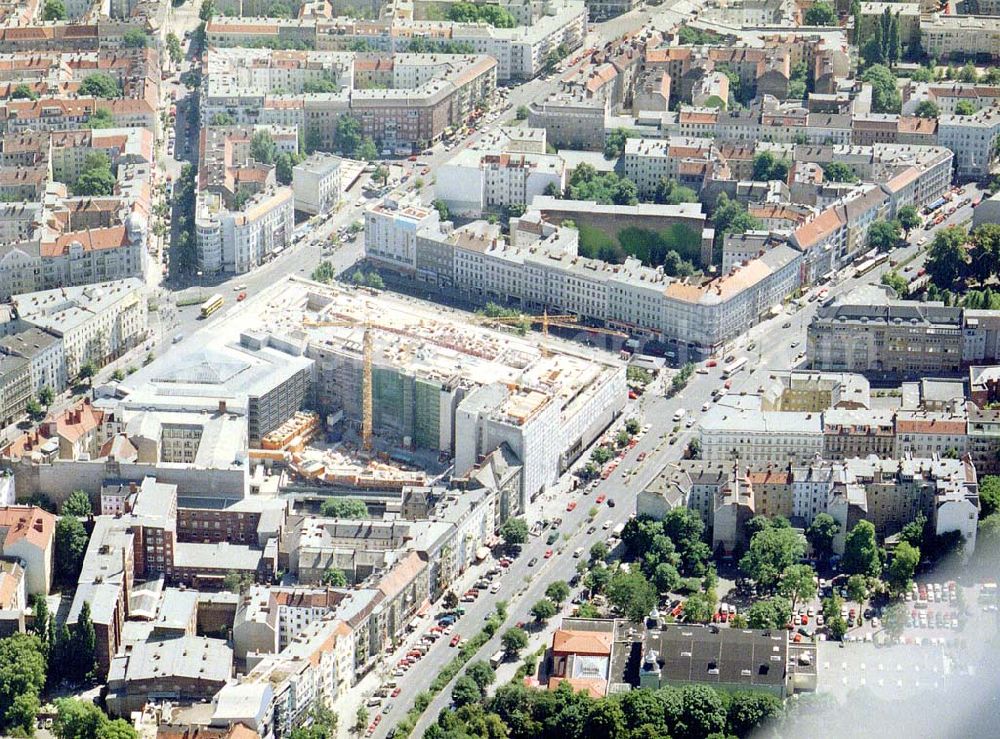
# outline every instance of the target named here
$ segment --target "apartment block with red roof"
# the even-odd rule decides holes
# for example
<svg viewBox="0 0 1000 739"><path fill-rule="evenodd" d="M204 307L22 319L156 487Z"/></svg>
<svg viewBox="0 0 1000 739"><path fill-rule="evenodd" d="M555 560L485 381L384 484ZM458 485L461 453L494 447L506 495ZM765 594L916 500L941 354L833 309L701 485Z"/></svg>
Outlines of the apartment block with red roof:
<svg viewBox="0 0 1000 739"><path fill-rule="evenodd" d="M32 506L7 506L0 509L0 552L5 557L15 558L23 562L26 575L27 593L47 595L51 587L56 516L38 507Z"/></svg>

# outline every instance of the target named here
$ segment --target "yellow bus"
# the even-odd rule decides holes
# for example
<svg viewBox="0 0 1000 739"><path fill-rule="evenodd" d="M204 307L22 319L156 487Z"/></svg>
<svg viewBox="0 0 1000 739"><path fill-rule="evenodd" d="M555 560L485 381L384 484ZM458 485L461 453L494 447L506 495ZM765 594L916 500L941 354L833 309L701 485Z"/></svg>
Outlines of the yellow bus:
<svg viewBox="0 0 1000 739"><path fill-rule="evenodd" d="M206 318L216 311L221 308L224 302L224 297L220 294L215 294L207 300L201 305L200 312L201 318Z"/></svg>

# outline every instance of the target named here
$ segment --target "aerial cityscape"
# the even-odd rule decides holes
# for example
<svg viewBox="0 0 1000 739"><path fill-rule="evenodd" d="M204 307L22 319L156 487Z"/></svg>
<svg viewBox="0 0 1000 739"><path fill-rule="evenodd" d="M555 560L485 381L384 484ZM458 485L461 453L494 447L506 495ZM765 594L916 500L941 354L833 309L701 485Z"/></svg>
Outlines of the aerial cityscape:
<svg viewBox="0 0 1000 739"><path fill-rule="evenodd" d="M0 736L66 739L648 739L997 736L1000 648L1000 0L0 0Z"/></svg>

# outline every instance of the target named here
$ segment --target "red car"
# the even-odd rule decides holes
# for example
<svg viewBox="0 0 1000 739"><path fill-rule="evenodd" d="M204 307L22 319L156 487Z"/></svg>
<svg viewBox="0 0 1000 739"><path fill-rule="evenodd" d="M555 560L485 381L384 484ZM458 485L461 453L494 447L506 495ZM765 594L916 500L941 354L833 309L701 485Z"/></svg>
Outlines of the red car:
<svg viewBox="0 0 1000 739"><path fill-rule="evenodd" d="M713 360L709 360L706 364L707 367L712 368L716 367L718 363L717 362L716 360L712 359Z"/></svg>
<svg viewBox="0 0 1000 739"><path fill-rule="evenodd" d="M647 456L647 452L643 451L642 453L641 451L637 457L637 461L639 462L643 461L646 457Z"/></svg>
<svg viewBox="0 0 1000 739"><path fill-rule="evenodd" d="M246 292L240 292L237 297L237 302L240 302L246 299Z"/></svg>
<svg viewBox="0 0 1000 739"><path fill-rule="evenodd" d="M460 640L460 636L457 634L455 634L450 641L450 646L455 648L458 644Z"/></svg>
<svg viewBox="0 0 1000 739"><path fill-rule="evenodd" d="M566 510L571 513L575 508L577 506L577 502L576 501L572 501L567 504Z"/></svg>
<svg viewBox="0 0 1000 739"><path fill-rule="evenodd" d="M392 692L390 697L394 698L398 697L401 693L401 688L397 686Z"/></svg>
<svg viewBox="0 0 1000 739"><path fill-rule="evenodd" d="M545 551L545 552L543 556L547 559L552 557L553 555L553 550L550 548Z"/></svg>
<svg viewBox="0 0 1000 739"><path fill-rule="evenodd" d="M606 499L606 495L604 494L599 494L595 500L596 504L603 504Z"/></svg>

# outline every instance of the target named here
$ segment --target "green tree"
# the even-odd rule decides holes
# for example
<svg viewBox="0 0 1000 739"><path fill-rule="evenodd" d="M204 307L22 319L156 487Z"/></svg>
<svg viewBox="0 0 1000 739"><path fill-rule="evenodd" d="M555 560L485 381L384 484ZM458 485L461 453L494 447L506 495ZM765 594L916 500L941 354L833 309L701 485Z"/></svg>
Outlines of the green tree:
<svg viewBox="0 0 1000 739"><path fill-rule="evenodd" d="M111 195L114 191L117 179L111 169L110 161L104 153L93 153L87 155L80 173L73 187L74 194L80 196L90 196L99 197Z"/></svg>
<svg viewBox="0 0 1000 739"><path fill-rule="evenodd" d="M138 739L138 734L134 728L124 719L119 718L105 721L98 730L97 735L97 739Z"/></svg>
<svg viewBox="0 0 1000 739"><path fill-rule="evenodd" d="M790 599L793 611L798 601L808 601L815 597L817 590L816 572L811 566L803 564L796 564L786 568L782 575L778 590L779 594Z"/></svg>
<svg viewBox="0 0 1000 739"><path fill-rule="evenodd" d="M936 233L928 251L925 267L930 278L939 289L950 289L964 275L968 261L968 254L965 247L966 235L965 230L957 226L950 226Z"/></svg>
<svg viewBox="0 0 1000 739"><path fill-rule="evenodd" d="M825 622L828 633L831 639L838 641L842 640L848 629L848 624L840 613Z"/></svg>
<svg viewBox="0 0 1000 739"><path fill-rule="evenodd" d="M607 586L607 595L610 602L622 610L631 621L640 622L651 612L656 605L658 600L656 591L641 572L635 571L624 572L620 571L612 576Z"/></svg>
<svg viewBox="0 0 1000 739"><path fill-rule="evenodd" d="M223 112L214 114L210 121L210 125L217 126L231 126L235 124L235 120L228 113Z"/></svg>
<svg viewBox="0 0 1000 739"><path fill-rule="evenodd" d="M749 627L757 629L781 629L791 620L792 606L786 598L779 596L774 596L765 600L758 600L752 603L747 614Z"/></svg>
<svg viewBox="0 0 1000 739"><path fill-rule="evenodd" d="M887 580L891 588L897 593L902 593L908 589L920 560L920 550L907 542L900 542L895 549L887 570Z"/></svg>
<svg viewBox="0 0 1000 739"><path fill-rule="evenodd" d="M67 19L67 12L63 0L46 0L43 10L43 21L62 21Z"/></svg>
<svg viewBox="0 0 1000 739"><path fill-rule="evenodd" d="M781 717L783 710L783 706L780 699L773 695L757 691L741 691L733 694L730 699L727 714L728 733L741 737L755 735L755 730L770 722L775 721Z"/></svg>
<svg viewBox="0 0 1000 739"><path fill-rule="evenodd" d="M804 555L805 547L800 534L793 529L769 527L757 533L752 537L748 551L740 561L739 566L742 572L761 588L767 591L773 590L779 582L782 574L787 568L794 564Z"/></svg>
<svg viewBox="0 0 1000 739"><path fill-rule="evenodd" d="M384 282L381 276L377 272L373 271L367 274L366 283L369 288L381 290L385 288Z"/></svg>
<svg viewBox="0 0 1000 739"><path fill-rule="evenodd" d="M253 583L253 578L247 573L242 573L235 571L230 571L224 576L223 583L223 589L232 593L240 594L247 590Z"/></svg>
<svg viewBox="0 0 1000 739"><path fill-rule="evenodd" d="M368 723L369 717L368 709L363 705L358 707L355 716L355 729L359 732L364 730Z"/></svg>
<svg viewBox="0 0 1000 739"><path fill-rule="evenodd" d="M1000 508L1000 477L993 475L987 475L981 478L979 487L980 519L985 518L997 512Z"/></svg>
<svg viewBox="0 0 1000 739"><path fill-rule="evenodd" d="M847 581L847 593L850 600L862 604L867 600L869 594L868 589L868 582L866 577L861 575L856 574L850 576Z"/></svg>
<svg viewBox="0 0 1000 739"><path fill-rule="evenodd" d="M473 680L468 675L462 675L456 681L452 689L452 700L456 707L460 707L478 702L482 698L482 694L479 688Z"/></svg>
<svg viewBox="0 0 1000 739"><path fill-rule="evenodd" d="M204 0L199 11L199 19L204 22L211 20L215 13L214 0Z"/></svg>
<svg viewBox="0 0 1000 739"><path fill-rule="evenodd" d="M343 570L331 567L325 570L321 580L322 584L331 587L346 587L348 582Z"/></svg>
<svg viewBox="0 0 1000 739"><path fill-rule="evenodd" d="M126 31L122 37L123 46L127 48L145 48L149 42L149 36L142 30L137 28L133 28Z"/></svg>
<svg viewBox="0 0 1000 739"><path fill-rule="evenodd" d="M526 542L528 534L528 527L526 522L521 518L509 518L499 527L499 535L507 546L519 545Z"/></svg>
<svg viewBox="0 0 1000 739"><path fill-rule="evenodd" d="M35 398L30 398L25 406L25 410L29 417L34 421L38 421L45 417L45 411L41 404Z"/></svg>
<svg viewBox="0 0 1000 739"><path fill-rule="evenodd" d="M869 83L872 87L872 103L873 112L880 113L898 113L901 106L901 98L896 83L896 76L890 69L882 64L874 64L864 71L860 77L863 82Z"/></svg>
<svg viewBox="0 0 1000 739"><path fill-rule="evenodd" d="M16 736L33 736L36 720L41 710L41 702L37 694L29 692L16 695L12 703L3 713L3 724Z"/></svg>
<svg viewBox="0 0 1000 739"><path fill-rule="evenodd" d="M863 520L858 522L847 535L845 541L845 548L842 563L842 571L848 574L859 574L868 577L878 577L881 572L881 561L879 549L876 541L874 525L870 521Z"/></svg>
<svg viewBox="0 0 1000 739"><path fill-rule="evenodd" d="M444 221L448 220L450 214L448 206L446 202L440 199L435 199L432 203L432 205L438 212L440 220Z"/></svg>
<svg viewBox="0 0 1000 739"><path fill-rule="evenodd" d="M922 223L916 207L912 205L908 205L900 208L897 214L897 220L908 236L911 230L918 227Z"/></svg>
<svg viewBox="0 0 1000 739"><path fill-rule="evenodd" d="M1000 225L991 223L979 225L972 233L970 239L971 244L969 270L971 276L983 283L988 281L995 276L1000 268ZM992 308L992 305L984 305L983 308Z"/></svg>
<svg viewBox="0 0 1000 739"><path fill-rule="evenodd" d="M85 491L77 490L71 493L63 505L62 510L63 515L68 516L86 517L93 514L93 510L89 496Z"/></svg>
<svg viewBox="0 0 1000 739"><path fill-rule="evenodd" d="M356 519L363 519L369 517L367 505L362 500L355 498L331 498L323 501L321 508L321 515L326 517Z"/></svg>
<svg viewBox="0 0 1000 739"><path fill-rule="evenodd" d="M788 160L776 158L772 152L766 150L756 154L753 159L752 165L753 169L752 179L762 181L778 180L783 181L787 180L788 171L790 166Z"/></svg>
<svg viewBox="0 0 1000 739"><path fill-rule="evenodd" d="M719 693L706 685L685 685L677 690L676 700L667 700L665 716L671 736L693 738L723 735L727 715L725 702Z"/></svg>
<svg viewBox="0 0 1000 739"><path fill-rule="evenodd" d="M114 121L111 112L106 108L97 108L82 127L96 130L110 128L114 126Z"/></svg>
<svg viewBox="0 0 1000 739"><path fill-rule="evenodd" d="M44 386L39 393L39 400L42 405L46 407L50 406L54 399L54 393L51 387Z"/></svg>
<svg viewBox="0 0 1000 739"><path fill-rule="evenodd" d="M72 516L63 516L58 521L55 532L55 552L54 563L56 575L59 581L66 585L70 585L75 583L81 568L88 541L88 536L83 526L78 519Z"/></svg>
<svg viewBox="0 0 1000 739"><path fill-rule="evenodd" d="M730 200L724 191L718 196L712 215L712 221L715 231L717 248L721 248L722 239L726 233L745 233L746 231L759 229L762 225L760 221L748 213L745 206L737 200Z"/></svg>
<svg viewBox="0 0 1000 739"><path fill-rule="evenodd" d="M0 640L0 716L3 726L10 729L24 727L28 712L34 708L46 680L46 663L44 646L39 637L33 634L16 633ZM35 714L30 716L31 722L29 726L33 726L37 709Z"/></svg>
<svg viewBox="0 0 1000 739"><path fill-rule="evenodd" d="M915 111L917 117L929 119L937 119L941 113L940 107L934 102L930 100L923 100L918 105Z"/></svg>
<svg viewBox="0 0 1000 739"><path fill-rule="evenodd" d="M902 634L908 620L907 609L904 603L892 603L883 612L882 624L888 634L894 639L898 639Z"/></svg>
<svg viewBox="0 0 1000 739"><path fill-rule="evenodd" d="M812 5L804 14L804 23L808 26L832 26L837 24L837 16L835 11L832 6L820 0Z"/></svg>
<svg viewBox="0 0 1000 739"><path fill-rule="evenodd" d="M362 143L362 129L361 122L355 117L348 114L341 114L337 120L334 135L334 145L338 152L345 156L353 156Z"/></svg>
<svg viewBox="0 0 1000 739"><path fill-rule="evenodd" d="M327 284L331 283L336 277L335 269L330 261L324 259L311 274L311 279L315 281ZM362 273L362 281L364 279Z"/></svg>
<svg viewBox="0 0 1000 739"><path fill-rule="evenodd" d="M840 528L839 523L827 513L823 512L817 515L806 531L806 537L818 559L825 560L831 555L834 539Z"/></svg>
<svg viewBox="0 0 1000 739"><path fill-rule="evenodd" d="M253 159L259 163L267 165L275 163L277 156L277 147L269 131L265 130L258 130L253 133L250 144L250 154Z"/></svg>
<svg viewBox="0 0 1000 739"><path fill-rule="evenodd" d="M179 40L176 34L172 31L166 35L166 46L169 55L174 64L179 64L183 58L183 51Z"/></svg>
<svg viewBox="0 0 1000 739"><path fill-rule="evenodd" d="M9 95L10 99L25 99L36 100L39 96L30 86L25 83L18 83L11 91Z"/></svg>
<svg viewBox="0 0 1000 739"><path fill-rule="evenodd" d="M711 620L714 610L714 605L707 596L706 594L698 592L693 594L684 601L683 608L684 620L696 623L706 623Z"/></svg>
<svg viewBox="0 0 1000 739"><path fill-rule="evenodd" d="M117 98L121 96L121 90L118 81L113 77L105 73L93 73L88 75L82 80L78 91L80 96L85 97L95 97L105 99Z"/></svg>
<svg viewBox="0 0 1000 739"><path fill-rule="evenodd" d="M602 541L598 541L593 544L590 549L590 560L593 562L606 559L609 552L607 545Z"/></svg>
<svg viewBox="0 0 1000 739"><path fill-rule="evenodd" d="M900 59L902 55L901 41L899 33L898 16L893 14L889 26L889 33L886 39L886 57L890 65L895 65Z"/></svg>
<svg viewBox="0 0 1000 739"><path fill-rule="evenodd" d="M368 162L371 162L378 158L378 150L373 140L369 137L364 137L354 152L354 158Z"/></svg>
<svg viewBox="0 0 1000 739"><path fill-rule="evenodd" d="M593 569L588 573L585 579L585 585L592 593L600 593L604 592L611 580L611 573L610 569L604 566L600 566Z"/></svg>
<svg viewBox="0 0 1000 739"><path fill-rule="evenodd" d="M870 226L868 234L868 246L883 252L892 250L900 241L902 237L900 222L893 220L891 221L877 221Z"/></svg>
<svg viewBox="0 0 1000 739"><path fill-rule="evenodd" d="M968 100L963 99L956 103L954 111L955 115L962 116L970 116L976 113L977 111L975 104Z"/></svg>
<svg viewBox="0 0 1000 739"><path fill-rule="evenodd" d="M550 583L547 587L545 593L546 597L555 603L558 604L566 600L570 594L570 589L567 583L561 579Z"/></svg>
<svg viewBox="0 0 1000 739"><path fill-rule="evenodd" d="M858 179L852 168L844 162L834 161L823 166L824 179L831 182L845 182L849 183L856 182Z"/></svg>
<svg viewBox="0 0 1000 739"><path fill-rule="evenodd" d="M535 620L540 623L544 623L558 612L556 605L550 600L546 598L538 601L530 608L530 613Z"/></svg>
<svg viewBox="0 0 1000 739"><path fill-rule="evenodd" d="M92 620L90 603L85 600L75 622L70 630L71 677L81 681L86 678L95 670L96 658L96 633Z"/></svg>
<svg viewBox="0 0 1000 739"><path fill-rule="evenodd" d="M93 702L69 698L63 698L55 701L57 712L52 731L60 739L96 739L101 728L108 720L104 713Z"/></svg>
<svg viewBox="0 0 1000 739"><path fill-rule="evenodd" d="M634 134L627 129L619 127L613 130L607 136L604 148L604 158L610 160L615 159L623 155L625 146L626 139L630 137L634 137Z"/></svg>
<svg viewBox="0 0 1000 739"><path fill-rule="evenodd" d="M526 120L530 114L530 110L527 106L521 105L516 110L515 116L517 120Z"/></svg>
<svg viewBox="0 0 1000 739"><path fill-rule="evenodd" d="M487 661L479 660L469 664L466 669L466 675L474 681L482 694L485 694L487 688L496 681L496 673L493 667Z"/></svg>
<svg viewBox="0 0 1000 739"><path fill-rule="evenodd" d="M501 646L508 657L516 657L528 644L528 639L527 635L523 629L517 627L513 627L505 631L501 638Z"/></svg>

